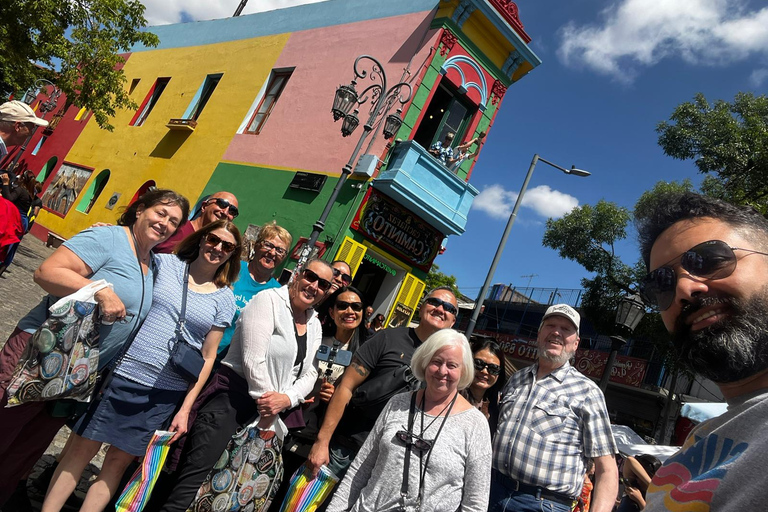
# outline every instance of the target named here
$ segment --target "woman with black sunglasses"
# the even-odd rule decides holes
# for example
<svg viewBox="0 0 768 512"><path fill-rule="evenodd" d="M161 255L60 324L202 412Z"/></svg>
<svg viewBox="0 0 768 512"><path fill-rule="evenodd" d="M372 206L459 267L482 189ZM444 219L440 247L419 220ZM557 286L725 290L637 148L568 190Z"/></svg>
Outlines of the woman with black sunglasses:
<svg viewBox="0 0 768 512"><path fill-rule="evenodd" d="M473 351L473 361L475 372L473 381L469 388L462 392L463 396L474 406L482 412L488 420L492 437L495 433L498 422L499 412L498 402L500 393L506 381L505 356L503 350L494 340L482 338L474 338L471 343Z"/></svg>
<svg viewBox="0 0 768 512"><path fill-rule="evenodd" d="M228 352L215 376L201 394L193 408L198 411L182 450L172 488L162 489L163 495L156 496L145 510L159 509L165 512L184 512L189 508L198 511L197 504L191 505L208 474L223 455L230 441L239 428L253 421L257 422L260 437L265 440L284 437L288 431L278 414L302 403L312 390L317 378L317 370L313 363L315 354L321 342L322 332L314 308L326 295L331 286L332 272L328 263L320 260L311 260L294 277L289 285L259 292L242 311ZM279 484L282 462L280 454L275 452L272 463L275 473L268 486L271 490ZM259 512L270 503L268 499L252 512Z"/></svg>

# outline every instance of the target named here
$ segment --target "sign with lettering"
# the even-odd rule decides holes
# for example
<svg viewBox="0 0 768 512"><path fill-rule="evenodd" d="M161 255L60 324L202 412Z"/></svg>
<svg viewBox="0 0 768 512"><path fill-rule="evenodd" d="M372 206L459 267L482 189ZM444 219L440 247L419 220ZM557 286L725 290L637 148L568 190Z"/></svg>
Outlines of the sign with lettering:
<svg viewBox="0 0 768 512"><path fill-rule="evenodd" d="M538 353L536 340L514 335L497 333L489 331L476 331L480 334L487 335L495 338L507 356L515 359L536 362ZM648 364L646 360L627 356L618 355L611 371L610 381L617 383L638 387L642 385ZM582 373L594 379L600 380L610 353L602 351L578 349L572 361L573 366Z"/></svg>
<svg viewBox="0 0 768 512"><path fill-rule="evenodd" d="M444 237L441 233L405 208L376 190L371 188L366 195L352 223L351 227L387 250L398 256L422 270L427 271L440 248L440 243Z"/></svg>

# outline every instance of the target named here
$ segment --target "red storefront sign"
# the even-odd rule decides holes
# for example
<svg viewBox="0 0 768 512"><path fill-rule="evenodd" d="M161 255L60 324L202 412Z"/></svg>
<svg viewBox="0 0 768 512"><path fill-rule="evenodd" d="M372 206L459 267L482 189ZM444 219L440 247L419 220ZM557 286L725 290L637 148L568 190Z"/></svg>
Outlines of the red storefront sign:
<svg viewBox="0 0 768 512"><path fill-rule="evenodd" d="M538 352L536 340L514 335L496 333L488 331L479 331L478 333L494 337L500 345L505 354L514 359L530 361L536 361ZM647 366L647 360L631 357L618 355L611 371L611 382L638 387L642 385ZM600 379L606 365L610 353L601 351L578 349L574 357L573 366L582 373L594 379Z"/></svg>

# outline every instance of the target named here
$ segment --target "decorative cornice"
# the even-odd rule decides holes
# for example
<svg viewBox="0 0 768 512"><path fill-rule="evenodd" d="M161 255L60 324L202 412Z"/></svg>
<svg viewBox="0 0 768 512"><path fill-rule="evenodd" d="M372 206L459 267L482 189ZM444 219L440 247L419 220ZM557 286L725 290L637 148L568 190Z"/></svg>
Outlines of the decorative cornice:
<svg viewBox="0 0 768 512"><path fill-rule="evenodd" d="M476 9L477 7L469 0L461 0L458 6L453 13L452 20L456 23L459 28L461 28L465 22Z"/></svg>
<svg viewBox="0 0 768 512"><path fill-rule="evenodd" d="M442 33L440 41L442 45L440 49L440 55L443 56L450 52L457 41L457 36L450 31L447 27Z"/></svg>
<svg viewBox="0 0 768 512"><path fill-rule="evenodd" d="M531 38L525 31L519 17L519 11L517 6L512 0L489 0L490 4L494 6L509 24L522 38L527 43L531 43Z"/></svg>

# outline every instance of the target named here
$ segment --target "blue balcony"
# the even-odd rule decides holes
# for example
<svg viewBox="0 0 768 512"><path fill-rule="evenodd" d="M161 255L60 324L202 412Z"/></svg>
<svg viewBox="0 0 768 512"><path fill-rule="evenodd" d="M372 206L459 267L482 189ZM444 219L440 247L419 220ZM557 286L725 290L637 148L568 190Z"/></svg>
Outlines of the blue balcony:
<svg viewBox="0 0 768 512"><path fill-rule="evenodd" d="M461 235L465 230L468 213L478 190L451 172L416 142L409 140L397 144L393 150L388 167L373 182L373 187L399 202L445 235Z"/></svg>

